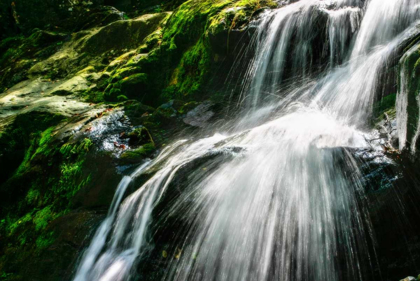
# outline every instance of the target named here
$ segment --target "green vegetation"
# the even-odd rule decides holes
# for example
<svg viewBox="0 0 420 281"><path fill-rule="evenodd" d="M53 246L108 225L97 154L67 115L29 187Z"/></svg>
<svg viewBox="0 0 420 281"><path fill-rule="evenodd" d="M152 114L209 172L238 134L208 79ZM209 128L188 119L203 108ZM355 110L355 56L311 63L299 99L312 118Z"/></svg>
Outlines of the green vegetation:
<svg viewBox="0 0 420 281"><path fill-rule="evenodd" d="M83 175L82 171L86 155L92 147L92 143L88 138L78 142L62 144L54 137L55 125L63 121L63 117L44 113L31 113L26 115L19 115L13 123L7 126L0 136L2 147L0 163L8 174L3 173L0 188L2 222L0 226L0 235L7 238L8 243L15 246L14 252L21 254L13 255L17 260L24 259L32 253L48 247L54 240L54 233L47 229L50 222L66 213L70 210L73 196L90 181L90 177ZM6 260L0 258L0 268ZM5 250L6 245L0 245L1 249ZM10 163L10 159L14 159L14 163Z"/></svg>
<svg viewBox="0 0 420 281"><path fill-rule="evenodd" d="M395 107L397 94L391 94L381 99L381 100L374 104L373 110L374 120L375 118L377 122L379 120L377 119L382 119L384 114L386 113L391 118L395 117L396 112Z"/></svg>
<svg viewBox="0 0 420 281"><path fill-rule="evenodd" d="M163 61L171 61L170 67L172 67L168 82L166 87L163 91L163 98L168 99L174 98L188 101L202 99L203 91L211 81L210 76L217 64L217 55L212 49L209 36L217 36L221 33L227 33L225 37L227 41L222 43L228 45L228 34L230 30L237 28L246 22L248 22L255 11L265 6L274 7L278 5L273 1L265 1L243 0L239 1L225 0L218 1L189 1L180 6L179 8L168 21L163 33L161 47L163 54L169 58Z"/></svg>
<svg viewBox="0 0 420 281"><path fill-rule="evenodd" d="M121 155L121 159L123 163L135 163L139 162L139 160L143 159L146 157L150 157L156 149L154 144L152 143L148 143L141 146L141 147L134 150L130 150L125 152Z"/></svg>
<svg viewBox="0 0 420 281"><path fill-rule="evenodd" d="M211 77L218 65L218 58L220 54L215 53L210 42L210 36L226 38L226 42L221 42L227 45L230 30L243 27L249 21L256 11L264 7L274 7L278 5L273 1L243 0L239 1L229 0L221 0L217 1L188 1L183 4L154 32L147 37L144 44L138 49L139 53L145 55L135 56L114 70L109 81L110 85L104 91L106 100L117 101L119 96L123 95L129 98L136 98L149 105L157 105L171 99L178 99L188 102L194 100L202 100L210 96L205 90L211 83Z"/></svg>

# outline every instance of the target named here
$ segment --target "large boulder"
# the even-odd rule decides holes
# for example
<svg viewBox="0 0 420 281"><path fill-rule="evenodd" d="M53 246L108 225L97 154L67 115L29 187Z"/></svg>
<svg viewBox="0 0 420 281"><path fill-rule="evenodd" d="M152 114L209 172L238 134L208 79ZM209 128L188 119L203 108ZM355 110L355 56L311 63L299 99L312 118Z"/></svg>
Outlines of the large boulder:
<svg viewBox="0 0 420 281"><path fill-rule="evenodd" d="M110 50L131 49L140 46L143 40L154 31L155 31L163 19L164 19L169 15L166 13L158 13L156 14L150 14L141 16L132 20L120 21L115 22L98 30L88 37L81 50L83 52L87 52L97 54L103 53Z"/></svg>

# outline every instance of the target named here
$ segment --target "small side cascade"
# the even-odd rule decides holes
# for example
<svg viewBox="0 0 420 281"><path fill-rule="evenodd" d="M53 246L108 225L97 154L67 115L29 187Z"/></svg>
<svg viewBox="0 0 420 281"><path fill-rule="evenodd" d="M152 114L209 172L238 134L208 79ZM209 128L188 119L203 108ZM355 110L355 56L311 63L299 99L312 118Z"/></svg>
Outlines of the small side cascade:
<svg viewBox="0 0 420 281"><path fill-rule="evenodd" d="M418 96L419 84L412 79L414 74L416 61L419 58L417 54L420 44L415 44L404 54L399 63L400 67L399 84L399 89L397 95L396 107L397 115L397 126L399 141L399 149L401 150L408 149L413 154L416 152L420 133L420 121L419 117L420 111L420 101Z"/></svg>

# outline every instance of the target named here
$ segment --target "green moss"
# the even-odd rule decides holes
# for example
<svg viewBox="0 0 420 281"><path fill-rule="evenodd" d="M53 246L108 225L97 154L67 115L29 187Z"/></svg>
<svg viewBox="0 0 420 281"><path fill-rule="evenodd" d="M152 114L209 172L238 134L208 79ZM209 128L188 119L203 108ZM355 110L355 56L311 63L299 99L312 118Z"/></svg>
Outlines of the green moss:
<svg viewBox="0 0 420 281"><path fill-rule="evenodd" d="M141 144L152 143L154 146L154 142L150 133L146 127L141 127L134 130L128 134L129 140L130 145L132 146L143 145Z"/></svg>
<svg viewBox="0 0 420 281"><path fill-rule="evenodd" d="M156 149L154 143L149 143L145 144L139 148L134 150L125 151L121 156L121 160L124 162L129 162L134 163L139 161L145 158L146 157L150 157Z"/></svg>
<svg viewBox="0 0 420 281"><path fill-rule="evenodd" d="M9 225L6 226L6 228L11 236L12 235L13 235L17 229L21 226L26 224L27 223L32 221L32 217L31 213L27 213L27 214L20 218L12 222L11 223L9 217L7 220L9 221Z"/></svg>
<svg viewBox="0 0 420 281"><path fill-rule="evenodd" d="M163 44L168 46L167 48L170 50L182 49L189 46L194 45L205 32L206 28L211 17L215 15L223 9L229 6L233 1L224 0L212 1L207 0L205 1L195 1L191 0L184 3L173 15L169 20L163 35Z"/></svg>
<svg viewBox="0 0 420 281"><path fill-rule="evenodd" d="M38 250L41 250L46 248L53 244L55 240L54 233L55 232L46 232L48 233L44 233L37 238L35 243Z"/></svg>
<svg viewBox="0 0 420 281"><path fill-rule="evenodd" d="M110 79L110 83L115 83L120 81L131 75L138 73L141 71L141 68L137 66L125 66L114 71Z"/></svg>
<svg viewBox="0 0 420 281"><path fill-rule="evenodd" d="M211 85L211 75L216 68L217 55L213 52L210 44L209 35L214 35L220 32L227 32L234 28L238 28L249 22L254 12L263 7L277 7L276 1L266 0L220 0L212 1L208 0L200 1L189 0L182 4L172 15L168 20L164 28L151 35L148 39L150 44L142 47L140 51L146 51L150 53L136 62L130 60L130 64L139 65L144 73L148 74L149 83L147 91L161 103L171 99L178 99L186 101L202 99L206 93L207 86ZM123 89L120 94L125 94Z"/></svg>
<svg viewBox="0 0 420 281"><path fill-rule="evenodd" d="M0 50L6 50L13 46L16 46L22 43L22 41L26 38L22 35L18 35L18 36L9 37L4 39L1 41L0 42Z"/></svg>
<svg viewBox="0 0 420 281"><path fill-rule="evenodd" d="M246 8L254 11L260 9L264 7L275 8L279 5L275 2L277 1L269 0L241 0L235 4L235 6L240 7L246 7Z"/></svg>
<svg viewBox="0 0 420 281"><path fill-rule="evenodd" d="M391 94L381 99L381 100L374 104L373 109L373 114L375 119L380 118L378 119L382 119L384 113L387 113L390 118L394 117L395 115L396 94Z"/></svg>
<svg viewBox="0 0 420 281"><path fill-rule="evenodd" d="M125 106L125 112L129 118L133 120L141 118L142 115L151 113L155 110L154 108L143 104L139 102L128 102Z"/></svg>
<svg viewBox="0 0 420 281"><path fill-rule="evenodd" d="M101 103L105 101L103 92L101 91L99 91L94 88L92 89L88 89L88 90L84 92L82 96L85 101L93 103Z"/></svg>
<svg viewBox="0 0 420 281"><path fill-rule="evenodd" d="M12 280L12 279L14 276L14 274L12 273L1 272L0 275L1 280Z"/></svg>
<svg viewBox="0 0 420 281"><path fill-rule="evenodd" d="M90 181L90 176L82 173L86 159L86 155L92 147L92 142L88 138L72 143L63 144L54 137L55 126L48 127L42 131L38 130L64 118L41 114L31 114L24 116L25 126L18 119L1 134L1 139L10 141L10 147L15 147L21 145L20 140L25 141L25 154L19 166L10 178L5 181L0 187L2 205L0 210L2 216L0 228L0 233L8 244L17 247L18 251L29 253L34 249L37 251L47 247L54 241L53 235L47 230L50 222L67 213L71 205L73 196ZM37 123L33 120L44 120L44 123Z"/></svg>
<svg viewBox="0 0 420 281"><path fill-rule="evenodd" d="M124 95L118 95L117 97L117 101L119 101L119 102L128 100L128 97Z"/></svg>
<svg viewBox="0 0 420 281"><path fill-rule="evenodd" d="M36 205L37 204L36 202L40 199L41 195L40 191L38 190L31 189L27 194L25 199L28 204Z"/></svg>
<svg viewBox="0 0 420 281"><path fill-rule="evenodd" d="M52 212L51 207L52 206L48 206L44 208L36 213L33 219L33 222L35 226L35 230L37 231L45 229L50 221L55 218L55 214Z"/></svg>
<svg viewBox="0 0 420 281"><path fill-rule="evenodd" d="M176 98L185 99L185 96L190 95L196 95L201 89L201 87L205 82L210 69L211 59L211 51L209 48L207 43L202 40L205 40L204 38L184 54L179 65L175 70L169 87L164 91L164 97L169 98Z"/></svg>
<svg viewBox="0 0 420 281"><path fill-rule="evenodd" d="M155 151L155 147L154 143L149 143L144 145L139 149L137 150L139 154L145 155L149 155L153 152Z"/></svg>
<svg viewBox="0 0 420 281"><path fill-rule="evenodd" d="M155 48L161 43L162 39L162 34L163 36L162 30L160 27L158 30L146 37L144 45L140 47L140 53L142 53L149 52Z"/></svg>
<svg viewBox="0 0 420 281"><path fill-rule="evenodd" d="M64 160L59 167L60 167L60 174L58 184L53 185L52 190L56 196L64 199L60 205L66 208L68 205L72 197L83 187L90 182L90 176L85 177L87 178L82 178L82 173L83 167L85 160L85 154L90 150L92 143L90 139L86 138L79 143L73 144L66 144L61 147L59 151L62 156Z"/></svg>
<svg viewBox="0 0 420 281"><path fill-rule="evenodd" d="M227 30L229 31L233 29L241 28L250 21L255 12L265 7L271 8L275 8L279 5L275 1L269 0L242 0L233 2L230 6L211 18L211 21L209 27L209 31L215 34Z"/></svg>
<svg viewBox="0 0 420 281"><path fill-rule="evenodd" d="M110 101L121 101L130 98L135 98L143 100L148 100L148 78L147 74L143 73L138 73L125 77L109 87L106 91L104 96L105 100ZM125 96L127 98L122 98L121 96Z"/></svg>
<svg viewBox="0 0 420 281"><path fill-rule="evenodd" d="M60 152L64 157L66 159L71 159L72 157L80 155L82 153L88 152L91 147L93 144L91 140L87 138L85 138L78 144L73 144L69 143L65 144L60 148Z"/></svg>
<svg viewBox="0 0 420 281"><path fill-rule="evenodd" d="M136 99L153 106L158 105L170 99L183 97L188 99L194 94L199 93L209 73L211 57L206 32L211 17L235 1L208 1L188 1L179 7L165 23L165 19L154 32L148 35L138 50L141 55L134 56L122 67L114 72L111 81L112 85L107 88L105 92L106 101L116 101L118 96L124 95L131 99ZM130 78L135 75L136 81ZM140 74L145 78L140 80ZM183 84L177 84L182 80Z"/></svg>
<svg viewBox="0 0 420 281"><path fill-rule="evenodd" d="M41 137L38 144L38 147L35 152L31 157L31 160L38 156L38 155L42 155L47 157L51 155L54 151L54 147L51 147L49 144L52 138L52 134L55 128L54 126L53 126L41 133Z"/></svg>
<svg viewBox="0 0 420 281"><path fill-rule="evenodd" d="M44 131L53 125L57 124L64 119L62 116L45 113L38 113L34 113L24 114L17 116L13 123L6 128L0 135L0 168L2 172L0 175L0 185L13 175L18 168L23 169L26 164L30 159L42 133Z"/></svg>

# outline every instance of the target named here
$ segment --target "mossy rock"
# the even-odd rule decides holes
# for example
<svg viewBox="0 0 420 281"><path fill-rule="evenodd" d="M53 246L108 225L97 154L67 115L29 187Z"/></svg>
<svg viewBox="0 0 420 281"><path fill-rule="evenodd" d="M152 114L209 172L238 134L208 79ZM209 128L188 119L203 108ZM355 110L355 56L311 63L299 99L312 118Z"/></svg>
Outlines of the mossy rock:
<svg viewBox="0 0 420 281"><path fill-rule="evenodd" d="M40 60L44 59L56 52L60 48L66 38L66 34L37 30L30 36L26 38L22 36L15 37L6 39L0 42L0 71L3 75L0 75L0 92L4 90L4 88L9 88L27 78L28 74L28 70Z"/></svg>
<svg viewBox="0 0 420 281"><path fill-rule="evenodd" d="M92 141L88 138L63 139L58 136L58 129L72 121L51 114L31 112L33 113L19 115L16 119L4 128L0 135L0 143L3 144L0 153L0 162L11 166L10 173L1 175L6 177L0 184L0 216L0 251L5 254L0 259L0 276L15 273L9 276L21 280L28 280L30 275L43 280L56 280L57 276L69 276L75 265L70 265L71 261L75 261L82 246L74 241L75 232L68 232L70 226L83 229L79 242L83 241L92 225L85 225L84 217L82 222L74 217L68 224L61 218L79 208L93 208L106 210L112 199L116 187L121 178L116 172L109 156L95 150ZM16 165L2 157L13 154ZM44 273L52 263L55 267L54 272ZM67 247L69 241L74 243ZM45 274L46 278L39 277Z"/></svg>
<svg viewBox="0 0 420 281"><path fill-rule="evenodd" d="M128 150L122 153L120 157L121 162L125 164L135 163L139 162L145 158L150 157L156 149L154 143L147 143L136 149L132 150Z"/></svg>
<svg viewBox="0 0 420 281"><path fill-rule="evenodd" d="M178 112L180 109L184 104L185 103L179 100L170 100L170 101L158 107L154 113L154 115L160 116L164 116L166 118L171 118L176 116L179 112Z"/></svg>
<svg viewBox="0 0 420 281"><path fill-rule="evenodd" d="M33 231L34 236L32 241L28 238L23 245L17 246L7 246L5 253L10 258L6 259L0 259L0 280L42 280L49 281L60 280L64 276L71 276L80 252L87 246L93 233L92 231L100 222L104 217L104 212L94 211L79 210L71 212L51 221L41 234ZM29 227L26 232L30 231Z"/></svg>
<svg viewBox="0 0 420 281"><path fill-rule="evenodd" d="M62 116L45 113L34 112L27 114L18 115L15 120L2 131L0 131L0 168L2 172L0 178L0 185L6 181L16 170L24 159L29 156L24 155L28 153L34 139L41 136L41 133L50 127L59 123L64 119Z"/></svg>
<svg viewBox="0 0 420 281"><path fill-rule="evenodd" d="M143 114L147 114L151 113L155 110L154 108L144 104L137 101L129 101L125 104L124 108L127 115L130 119L135 118L140 118Z"/></svg>
<svg viewBox="0 0 420 281"><path fill-rule="evenodd" d="M130 99L136 99L146 103L147 104L154 104L154 98L151 94L150 96L148 78L147 74L143 73L139 73L124 78L116 83L111 85L105 92L105 99L109 101L120 101L120 97L123 96Z"/></svg>
<svg viewBox="0 0 420 281"><path fill-rule="evenodd" d="M159 14L144 15L132 20L123 20L112 23L100 29L89 38L85 43L81 51L93 54L101 54L110 50L119 50L136 48L147 36L155 31L163 20L170 14L166 13L161 13Z"/></svg>
<svg viewBox="0 0 420 281"><path fill-rule="evenodd" d="M61 33L51 32L37 29L28 37L20 36L3 39L0 43L0 50L3 55L2 60L9 58L16 59L23 55L33 54L35 52L39 51L40 48L46 47L54 43L65 40L66 35Z"/></svg>
<svg viewBox="0 0 420 281"><path fill-rule="evenodd" d="M129 139L129 145L133 147L143 145L149 143L153 144L154 146L154 142L150 133L146 127L142 127L138 128L129 133L127 136Z"/></svg>
<svg viewBox="0 0 420 281"><path fill-rule="evenodd" d="M168 20L162 32L159 47L155 50L150 51L149 56L141 61L141 65L150 78L150 90L154 95L158 95L161 103L171 99L177 99L188 101L209 98L211 92L210 88L215 87L214 78L220 71L221 63L228 54L229 48L225 47L229 44L230 31L249 22L256 11L266 6L277 7L276 3L270 0L264 1L249 0L237 1L233 0L223 1L188 1L182 4L172 15ZM224 30L223 37L214 36ZM226 16L231 21L226 23Z"/></svg>
<svg viewBox="0 0 420 281"><path fill-rule="evenodd" d="M390 118L394 118L396 114L396 112L395 108L397 95L396 94L392 94L384 97L375 103L374 102L373 109L373 116L375 123L377 123L382 120L384 114L386 113Z"/></svg>
<svg viewBox="0 0 420 281"><path fill-rule="evenodd" d="M151 51L156 47L158 46L162 39L162 30L158 29L153 33L146 37L144 41L145 43L140 48L140 53L147 53Z"/></svg>
<svg viewBox="0 0 420 281"><path fill-rule="evenodd" d="M118 69L114 71L110 79L110 83L115 83L128 77L131 75L140 73L141 72L141 68L137 66L127 66Z"/></svg>

